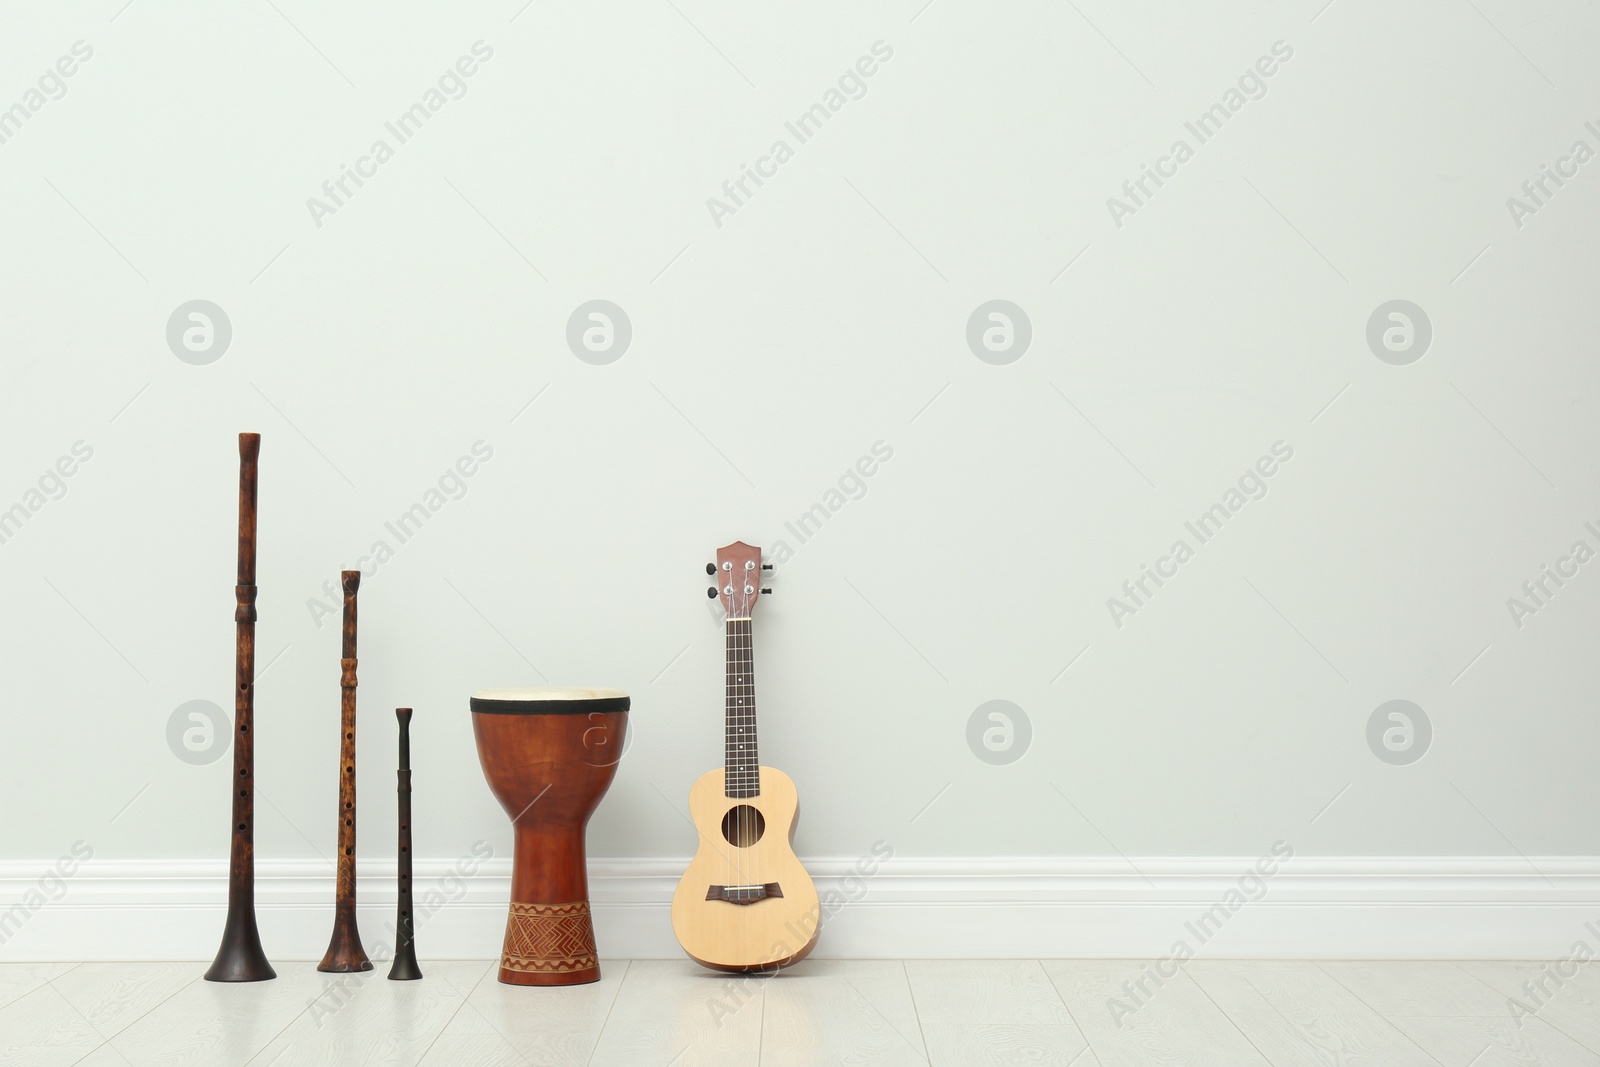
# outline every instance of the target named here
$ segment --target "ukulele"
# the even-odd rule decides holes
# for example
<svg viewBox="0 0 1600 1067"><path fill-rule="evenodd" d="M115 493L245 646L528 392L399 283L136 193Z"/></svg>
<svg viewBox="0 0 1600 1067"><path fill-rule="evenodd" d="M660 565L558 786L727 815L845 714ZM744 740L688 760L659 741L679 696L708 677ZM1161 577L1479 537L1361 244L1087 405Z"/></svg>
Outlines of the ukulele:
<svg viewBox="0 0 1600 1067"><path fill-rule="evenodd" d="M779 770L759 765L751 629L752 610L761 593L760 549L738 541L717 551L717 564L707 566L717 584L711 591L726 610L725 767L707 772L690 788L689 811L698 833L698 850L674 893L671 912L674 933L687 954L702 965L723 971L773 970L802 960L816 944L821 913L816 888L792 849L799 802L793 781Z"/></svg>

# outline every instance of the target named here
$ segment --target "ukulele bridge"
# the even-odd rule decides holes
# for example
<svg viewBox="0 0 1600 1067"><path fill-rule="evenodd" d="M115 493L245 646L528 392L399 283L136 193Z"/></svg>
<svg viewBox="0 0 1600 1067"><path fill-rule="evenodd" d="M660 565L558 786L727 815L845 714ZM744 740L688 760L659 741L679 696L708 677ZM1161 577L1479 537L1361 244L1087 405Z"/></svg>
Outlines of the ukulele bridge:
<svg viewBox="0 0 1600 1067"><path fill-rule="evenodd" d="M770 897L781 898L783 894L779 883L774 882L762 884L736 885L710 885L705 900L721 900L729 903L745 905Z"/></svg>

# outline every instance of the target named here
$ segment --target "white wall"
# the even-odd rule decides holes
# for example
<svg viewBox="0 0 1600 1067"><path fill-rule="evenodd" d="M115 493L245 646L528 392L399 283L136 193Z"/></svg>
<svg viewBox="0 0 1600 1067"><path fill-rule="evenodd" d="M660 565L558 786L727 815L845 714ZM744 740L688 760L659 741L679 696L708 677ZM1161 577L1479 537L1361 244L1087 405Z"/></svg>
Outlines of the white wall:
<svg viewBox="0 0 1600 1067"><path fill-rule="evenodd" d="M257 847L265 862L331 856L335 825L339 633L307 604L381 539L396 551L362 586L359 834L365 857L391 853L393 706L415 705L418 852L441 863L510 835L477 767L466 702L474 688L550 681L623 686L634 695L635 742L589 833L596 857L686 857L688 783L719 760L721 639L704 595L703 563L733 538L794 549L756 625L765 758L800 784L802 855L850 858L885 840L903 857L1260 856L1281 839L1305 857L1589 856L1600 852L1596 632L1600 563L1590 563L1519 626L1506 602L1580 540L1600 550L1595 404L1596 162L1519 220L1506 201L1579 142L1600 151L1595 9L1574 2L1113 4L829 3L768 12L728 3L494 4L447 11L109 3L9 10L0 37L0 107L8 107L81 40L93 55L1 145L0 508L16 503L80 440L94 455L1 547L0 858L22 873L88 841L98 859L156 863L226 855L229 758L194 767L168 749L168 718L187 700L230 706L236 431L262 432ZM633 341L609 366L580 361L564 340L569 315L594 298L625 308ZM1368 718L1393 698L1424 708L1434 735L1422 760L1396 767L1368 749ZM1024 308L1033 336L1022 359L992 366L968 349L968 316L992 298ZM1368 348L1368 317L1393 298L1424 308L1434 335L1422 359L1392 366ZM1010 766L981 762L966 741L973 709L1000 698L1025 709L1032 746ZM220 360L191 366L167 346L168 316L195 298L224 308L233 338ZM409 544L385 529L479 441L494 455ZM1206 545L1184 530L1279 441L1293 455ZM384 129L481 40L493 54L407 144ZM786 529L879 441L893 457L805 544ZM892 54L807 144L785 129L877 44ZM1276 46L1293 54L1206 144L1185 129ZM1114 621L1107 600L1182 537L1198 551L1136 614ZM382 137L395 152L336 212L314 220L306 201ZM1183 137L1197 150L1137 211L1114 221L1108 200ZM734 212L715 220L707 201L783 138L794 154Z"/></svg>

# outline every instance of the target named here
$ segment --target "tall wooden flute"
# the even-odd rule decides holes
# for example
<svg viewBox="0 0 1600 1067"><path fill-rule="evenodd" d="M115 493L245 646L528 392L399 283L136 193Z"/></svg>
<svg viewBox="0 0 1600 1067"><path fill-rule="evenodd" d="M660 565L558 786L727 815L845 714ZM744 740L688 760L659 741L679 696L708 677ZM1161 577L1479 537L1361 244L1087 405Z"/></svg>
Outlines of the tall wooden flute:
<svg viewBox="0 0 1600 1067"><path fill-rule="evenodd" d="M236 668L232 790L232 823L228 907L221 946L204 979L219 982L266 981L277 977L261 946L254 910L253 798L253 698L256 607L257 475L260 434L239 433L240 466L236 594Z"/></svg>
<svg viewBox="0 0 1600 1067"><path fill-rule="evenodd" d="M409 729L413 708L396 708L396 714L399 726L399 762L397 782L399 820L397 894L397 946L388 979L400 981L421 979L422 975L415 953L412 902L412 886L411 779Z"/></svg>
<svg viewBox="0 0 1600 1067"><path fill-rule="evenodd" d="M359 570L342 571L343 602L343 657L341 663L341 741L338 840L335 923L328 950L318 967L318 971L339 973L371 970L373 966L363 948L357 926L355 885L356 881L356 803L355 748L357 669L357 594L361 575Z"/></svg>

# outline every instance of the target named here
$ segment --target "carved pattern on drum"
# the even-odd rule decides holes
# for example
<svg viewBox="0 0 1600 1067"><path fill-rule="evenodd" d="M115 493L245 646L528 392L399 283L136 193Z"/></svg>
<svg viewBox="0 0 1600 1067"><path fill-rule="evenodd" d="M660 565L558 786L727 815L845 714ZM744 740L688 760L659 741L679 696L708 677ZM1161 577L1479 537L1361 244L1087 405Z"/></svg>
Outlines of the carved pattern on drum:
<svg viewBox="0 0 1600 1067"><path fill-rule="evenodd" d="M588 901L549 905L511 902L501 966L512 971L538 973L565 973L597 967L598 961Z"/></svg>

